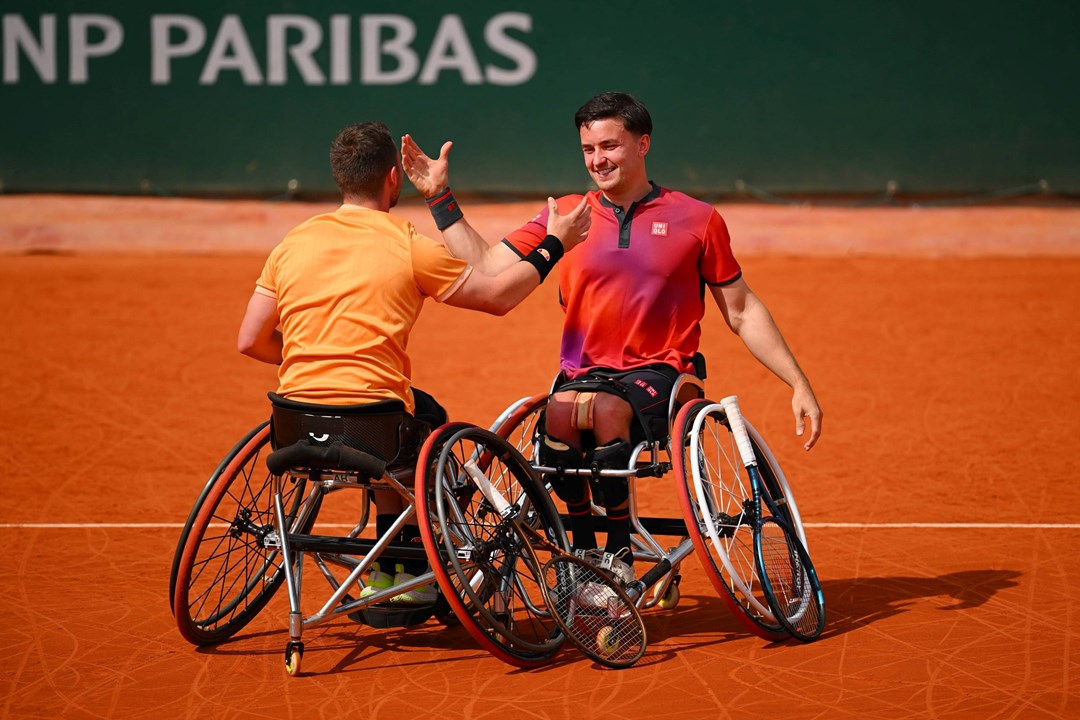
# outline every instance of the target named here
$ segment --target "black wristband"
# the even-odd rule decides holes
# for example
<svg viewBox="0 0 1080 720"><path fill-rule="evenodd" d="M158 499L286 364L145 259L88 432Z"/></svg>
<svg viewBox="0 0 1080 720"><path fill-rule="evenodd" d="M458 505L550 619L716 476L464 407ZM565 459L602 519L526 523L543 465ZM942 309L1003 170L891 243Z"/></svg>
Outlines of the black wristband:
<svg viewBox="0 0 1080 720"><path fill-rule="evenodd" d="M425 199L439 232L463 218L463 214L449 187L448 186L434 196Z"/></svg>
<svg viewBox="0 0 1080 720"><path fill-rule="evenodd" d="M562 257L564 253L564 249L560 240L552 235L547 235L538 246L521 260L534 266L540 275L540 282L542 283L555 265Z"/></svg>

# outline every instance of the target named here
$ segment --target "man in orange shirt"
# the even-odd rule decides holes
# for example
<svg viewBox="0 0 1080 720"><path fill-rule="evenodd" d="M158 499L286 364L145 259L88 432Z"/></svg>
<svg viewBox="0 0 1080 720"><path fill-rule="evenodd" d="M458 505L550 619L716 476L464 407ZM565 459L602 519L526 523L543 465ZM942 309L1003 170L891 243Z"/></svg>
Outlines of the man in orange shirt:
<svg viewBox="0 0 1080 720"><path fill-rule="evenodd" d="M426 297L455 306L501 315L513 308L540 284L559 258L587 236L591 213L584 201L565 215L560 215L553 199L545 243L529 256L490 274L453 255L445 245L419 233L411 223L388 213L398 200L404 180L400 154L385 125L371 122L345 127L332 142L330 157L334 179L342 194L344 203L334 212L317 215L292 230L270 254L251 297L238 334L238 351L261 361L280 365L278 394L292 400L332 406L358 404L387 399L400 399L409 413L432 424L441 424L447 415L432 397L411 387L411 366L406 350L409 335ZM376 531L383 536L402 509L400 496L392 491L376 492ZM395 598L399 602L432 601L434 589L422 588ZM442 207L443 219L463 227L459 207ZM390 586L390 576L376 569L368 584L374 588ZM420 568L401 564L396 582L412 579ZM415 524L406 526L402 540L411 542L419 537Z"/></svg>

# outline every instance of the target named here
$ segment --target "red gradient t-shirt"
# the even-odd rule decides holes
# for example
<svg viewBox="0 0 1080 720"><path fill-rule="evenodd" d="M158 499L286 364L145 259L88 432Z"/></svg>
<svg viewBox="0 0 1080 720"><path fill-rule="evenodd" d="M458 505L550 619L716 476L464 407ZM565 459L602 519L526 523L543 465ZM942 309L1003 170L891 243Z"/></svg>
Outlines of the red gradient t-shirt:
<svg viewBox="0 0 1080 720"><path fill-rule="evenodd" d="M655 363L667 363L681 372L692 372L691 359L698 350L706 285L722 286L738 279L742 272L732 253L726 223L710 204L655 185L652 192L629 208L617 208L597 191L586 194L593 213L589 238L565 255L559 264L560 301L565 312L560 365L571 377L595 366L624 370ZM546 207L534 218L502 241L522 257L536 247L546 235L548 212ZM559 212L569 212L580 202L581 194L559 198Z"/></svg>

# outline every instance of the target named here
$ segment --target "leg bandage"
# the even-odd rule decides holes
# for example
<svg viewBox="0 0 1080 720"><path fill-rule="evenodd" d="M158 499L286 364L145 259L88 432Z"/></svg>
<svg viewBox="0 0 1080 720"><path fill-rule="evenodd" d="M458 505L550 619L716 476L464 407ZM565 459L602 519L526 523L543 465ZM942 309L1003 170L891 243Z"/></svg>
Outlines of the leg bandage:
<svg viewBox="0 0 1080 720"><path fill-rule="evenodd" d="M591 430L594 426L594 406L597 392L580 392L575 396L574 405L574 411L571 416L571 427L578 430Z"/></svg>

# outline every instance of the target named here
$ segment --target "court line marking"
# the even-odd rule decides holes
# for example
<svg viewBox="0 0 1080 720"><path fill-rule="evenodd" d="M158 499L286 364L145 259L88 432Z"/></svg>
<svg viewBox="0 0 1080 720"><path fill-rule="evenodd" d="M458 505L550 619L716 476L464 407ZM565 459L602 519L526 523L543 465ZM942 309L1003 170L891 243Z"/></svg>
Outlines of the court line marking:
<svg viewBox="0 0 1080 720"><path fill-rule="evenodd" d="M892 529L1058 529L1075 530L1080 529L1080 523L930 523L926 522L910 523L858 523L836 522L808 522L803 525L808 528ZM0 523L0 528L9 529L169 529L182 530L185 525L181 523ZM325 528L353 528L354 524L336 523L326 523L319 526ZM212 525L224 527L224 523L215 523Z"/></svg>

